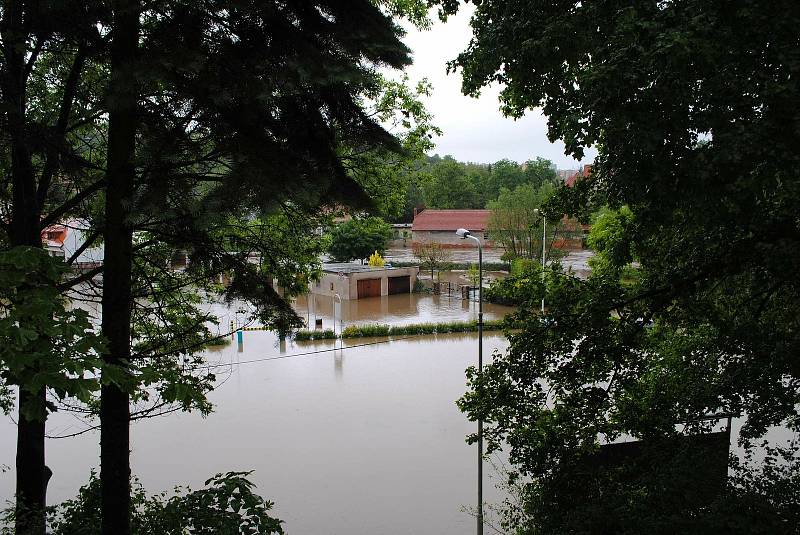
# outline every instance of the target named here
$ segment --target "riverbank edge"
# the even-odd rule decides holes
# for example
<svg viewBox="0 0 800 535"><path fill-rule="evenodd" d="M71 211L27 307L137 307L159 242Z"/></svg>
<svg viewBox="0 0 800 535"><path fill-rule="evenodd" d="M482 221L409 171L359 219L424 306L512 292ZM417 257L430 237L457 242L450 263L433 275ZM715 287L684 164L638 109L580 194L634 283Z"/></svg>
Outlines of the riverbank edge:
<svg viewBox="0 0 800 535"><path fill-rule="evenodd" d="M406 325L371 324L361 325L351 325L347 327L339 334L330 329L319 331L299 330L294 333L294 340L298 342L339 339L345 339L375 337L407 336L454 333L477 332L478 328L477 321L459 321L455 322L410 324ZM506 324L504 319L484 320L483 331L502 331Z"/></svg>

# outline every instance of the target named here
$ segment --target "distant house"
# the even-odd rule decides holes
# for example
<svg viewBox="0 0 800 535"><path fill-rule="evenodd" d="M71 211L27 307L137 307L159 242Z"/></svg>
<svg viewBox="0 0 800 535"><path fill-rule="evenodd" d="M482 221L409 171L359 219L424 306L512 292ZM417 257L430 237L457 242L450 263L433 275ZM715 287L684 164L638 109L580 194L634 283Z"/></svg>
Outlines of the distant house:
<svg viewBox="0 0 800 535"><path fill-rule="evenodd" d="M488 222L492 211L484 209L450 209L448 210L427 209L415 214L412 226L412 242L433 242L452 247L474 247L474 243L467 243L456 235L456 230L460 228L466 228L476 237L486 242L487 247L493 246L492 242L487 240L487 232Z"/></svg>
<svg viewBox="0 0 800 535"><path fill-rule="evenodd" d="M586 241L591 230L591 225L585 224L580 224L577 219L565 217L562 222L566 231L567 236L562 243L558 243L554 246L569 249L583 249L586 245ZM582 169L576 172L567 178L565 182L566 186L572 188L578 180L588 177L591 173L592 165L586 164Z"/></svg>
<svg viewBox="0 0 800 535"><path fill-rule="evenodd" d="M63 250L65 259L70 259L74 255L78 254L73 260L72 267L79 271L83 271L93 269L98 267L102 264L104 256L104 248L102 242L89 244L85 243L91 234L89 223L79 220L72 220L67 222L63 226L69 231L65 233L65 238L63 244Z"/></svg>
<svg viewBox="0 0 800 535"><path fill-rule="evenodd" d="M581 178L589 177L593 165L587 164L583 166L583 169L576 172L568 177L565 181L565 185L570 188L574 186L575 182Z"/></svg>
<svg viewBox="0 0 800 535"><path fill-rule="evenodd" d="M65 258L65 251L64 244L68 234L68 229L65 225L55 224L47 227L41 231L41 237L43 246L50 256L62 258Z"/></svg>
<svg viewBox="0 0 800 535"><path fill-rule="evenodd" d="M560 179L565 182L572 176L580 172L580 169L560 169L556 171L556 172Z"/></svg>

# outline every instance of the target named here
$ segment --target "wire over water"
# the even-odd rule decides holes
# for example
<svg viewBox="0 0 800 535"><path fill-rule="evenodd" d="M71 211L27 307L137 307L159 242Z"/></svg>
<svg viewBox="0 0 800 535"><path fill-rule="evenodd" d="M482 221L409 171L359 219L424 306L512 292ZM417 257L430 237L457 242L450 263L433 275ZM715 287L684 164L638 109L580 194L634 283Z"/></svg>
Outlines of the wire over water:
<svg viewBox="0 0 800 535"><path fill-rule="evenodd" d="M416 336L403 336L405 337L393 338L371 342L351 345L344 347L337 347L300 353L296 353L288 355L283 355L246 360L237 361L224 364L210 364L199 367L210 369L215 368L223 368L236 365L256 363L274 360L293 358L331 352L340 351L362 347L371 346L414 338Z"/></svg>

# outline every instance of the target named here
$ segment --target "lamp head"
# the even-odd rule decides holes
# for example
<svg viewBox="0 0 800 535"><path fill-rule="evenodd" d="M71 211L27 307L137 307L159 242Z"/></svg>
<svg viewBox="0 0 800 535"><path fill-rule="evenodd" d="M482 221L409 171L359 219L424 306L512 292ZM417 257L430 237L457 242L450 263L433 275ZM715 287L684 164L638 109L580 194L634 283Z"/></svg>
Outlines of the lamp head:
<svg viewBox="0 0 800 535"><path fill-rule="evenodd" d="M461 238L462 239L466 239L470 234L470 233L467 229L463 228L459 228L456 232L457 236Z"/></svg>

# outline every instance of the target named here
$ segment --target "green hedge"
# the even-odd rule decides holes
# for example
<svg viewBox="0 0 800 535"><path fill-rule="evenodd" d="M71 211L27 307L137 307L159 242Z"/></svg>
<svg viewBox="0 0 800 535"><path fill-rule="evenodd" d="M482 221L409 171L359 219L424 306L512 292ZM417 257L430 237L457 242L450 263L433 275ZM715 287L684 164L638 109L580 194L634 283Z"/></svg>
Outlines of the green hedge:
<svg viewBox="0 0 800 535"><path fill-rule="evenodd" d="M302 341L323 340L336 339L337 335L335 333L332 329L327 329L325 330L314 331L308 330L300 330L295 332L294 337L295 341Z"/></svg>
<svg viewBox="0 0 800 535"><path fill-rule="evenodd" d="M379 324L361 325L352 325L345 328L342 334L342 338L351 338L385 336L400 336L472 332L477 332L478 326L476 321L464 322L430 323L392 326ZM504 323L502 319L484 321L484 331L494 331L503 329Z"/></svg>
<svg viewBox="0 0 800 535"><path fill-rule="evenodd" d="M222 337L216 337L211 339L204 344L204 347L214 348L218 348L226 346L231 344L231 339L226 336Z"/></svg>
<svg viewBox="0 0 800 535"><path fill-rule="evenodd" d="M352 325L345 328L340 337L347 338L402 336L453 333L477 332L478 328L476 321L468 322L430 323L391 326L383 324ZM295 341L302 341L330 339L340 338L332 330L318 331L301 330L295 333ZM505 321L501 320L484 320L484 331L493 331L502 330Z"/></svg>

